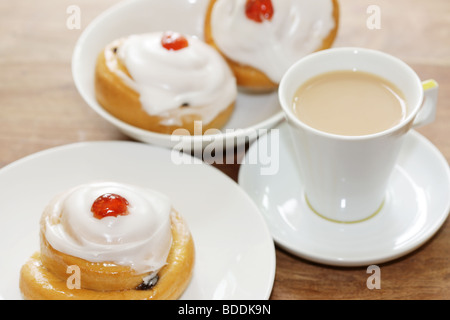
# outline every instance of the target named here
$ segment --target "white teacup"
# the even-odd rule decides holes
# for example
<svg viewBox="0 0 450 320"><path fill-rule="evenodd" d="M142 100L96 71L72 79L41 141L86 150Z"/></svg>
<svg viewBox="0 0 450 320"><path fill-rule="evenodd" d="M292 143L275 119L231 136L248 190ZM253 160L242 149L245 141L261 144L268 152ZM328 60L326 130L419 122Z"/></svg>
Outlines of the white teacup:
<svg viewBox="0 0 450 320"><path fill-rule="evenodd" d="M405 136L409 129L430 123L435 119L438 86L434 79L422 82L414 71L404 62L383 52L360 48L336 48L317 52L298 61L286 72L279 86L279 99L290 129L297 155L298 163L304 185L306 200L313 211L323 217L336 222L356 222L365 220L377 214L383 207L389 178L394 167ZM293 108L293 98L298 88L308 80L318 75L341 70L359 70L379 76L391 82L403 93L408 108L406 117L398 124L386 130L373 134L357 136L337 135L317 130L303 123L295 114Z"/></svg>

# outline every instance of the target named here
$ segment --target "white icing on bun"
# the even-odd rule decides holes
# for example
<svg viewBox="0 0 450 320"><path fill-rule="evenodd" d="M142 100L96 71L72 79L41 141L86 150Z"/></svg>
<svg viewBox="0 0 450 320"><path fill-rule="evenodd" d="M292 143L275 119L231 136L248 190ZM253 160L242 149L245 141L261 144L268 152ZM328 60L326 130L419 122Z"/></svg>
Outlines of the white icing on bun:
<svg viewBox="0 0 450 320"><path fill-rule="evenodd" d="M323 41L337 25L333 15L334 5L332 0L292 0L272 1L274 10L272 18L261 22L256 22L245 15L246 0L217 0L213 7L211 15L211 30L214 41L218 48L230 59L241 64L251 66L267 75L275 83L279 83L283 75L291 65L304 56L321 48Z"/></svg>
<svg viewBox="0 0 450 320"><path fill-rule="evenodd" d="M127 84L140 94L140 101L145 111L150 115L168 116L167 125L181 122L176 116L192 113L201 114L204 123L209 123L220 113L232 104L237 96L236 81L229 67L223 58L218 52L196 37L184 35L188 42L188 46L179 50L169 50L160 45L164 32L155 32L146 34L132 35L126 38L117 49L117 55L133 79L124 79ZM179 108L186 104L188 108ZM177 114L171 112L177 109ZM120 76L125 77L122 72Z"/></svg>
<svg viewBox="0 0 450 320"><path fill-rule="evenodd" d="M61 252L93 262L109 262L119 265L132 267L137 273L156 272L166 264L166 260L170 250L172 241L170 215L172 210L170 201L167 196L155 191L130 185L108 182L100 182L78 186L72 189L54 199L46 209L42 218L41 223L47 240L52 247ZM125 198L129 202L127 215L110 216L99 219L94 216L91 210L92 205L98 197L108 193L116 194Z"/></svg>

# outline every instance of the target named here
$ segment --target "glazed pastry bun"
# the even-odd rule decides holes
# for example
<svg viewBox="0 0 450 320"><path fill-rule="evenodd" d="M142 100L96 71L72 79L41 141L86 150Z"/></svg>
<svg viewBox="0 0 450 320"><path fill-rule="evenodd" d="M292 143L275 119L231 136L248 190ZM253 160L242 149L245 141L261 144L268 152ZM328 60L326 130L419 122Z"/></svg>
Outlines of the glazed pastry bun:
<svg viewBox="0 0 450 320"><path fill-rule="evenodd" d="M32 300L61 300L65 299L98 300L122 300L175 299L179 298L188 285L193 271L195 250L193 240L187 225L180 214L173 209L170 201L166 196L155 191L135 186L113 182L99 182L78 186L56 197L44 210L40 223L40 252L35 253L22 267L20 275L20 289L24 298Z"/></svg>
<svg viewBox="0 0 450 320"><path fill-rule="evenodd" d="M291 65L304 56L313 52L331 47L338 29L339 11L337 0L285 0L281 1L269 0L210 0L205 21L205 41L215 47L226 58L236 77L239 86L250 91L268 91L276 89L283 75Z"/></svg>
<svg viewBox="0 0 450 320"><path fill-rule="evenodd" d="M156 32L144 34L138 34L116 40L109 44L98 56L95 72L95 88L96 98L100 105L115 117L129 124L143 129L166 134L172 134L174 130L182 128L194 135L194 121L202 121L202 133L211 128L220 129L227 122L232 113L237 95L236 79L223 57L215 50L198 38L173 32Z"/></svg>

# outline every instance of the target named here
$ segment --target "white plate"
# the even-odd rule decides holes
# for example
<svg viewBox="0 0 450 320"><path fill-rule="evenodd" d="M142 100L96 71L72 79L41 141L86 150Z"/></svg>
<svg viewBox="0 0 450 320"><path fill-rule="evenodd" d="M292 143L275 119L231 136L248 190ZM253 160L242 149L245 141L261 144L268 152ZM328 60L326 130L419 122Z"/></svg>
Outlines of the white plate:
<svg viewBox="0 0 450 320"><path fill-rule="evenodd" d="M247 192L259 207L268 223L275 242L284 249L300 257L324 264L340 266L364 266L380 263L400 257L414 250L431 238L447 218L450 208L450 176L449 167L444 157L428 140L415 131L409 132L388 186L386 203L381 211L375 217L363 222L352 224L340 224L323 219L311 211L304 200L303 184L298 177L296 164L287 125L283 123L267 136L262 137L250 147L239 173L239 183ZM249 161L275 132L279 135L279 150L272 150L272 157L279 155L279 171L273 175L261 175L261 169L267 165Z"/></svg>
<svg viewBox="0 0 450 320"><path fill-rule="evenodd" d="M103 48L114 39L136 33L171 30L193 35L203 39L203 26L208 0L132 0L119 3L103 13L91 22L81 35L75 47L72 62L72 71L75 84L79 92L89 106L105 119L129 136L140 141L166 147L173 147L179 144L179 140L174 140L171 135L155 133L134 127L114 117L104 110L95 99L94 82L94 73L96 58ZM212 137L217 145L225 147L244 144L246 136L252 142L260 132L260 129L268 129L279 123L283 118L278 100L277 92L262 94L247 94L239 92L233 115L219 134ZM185 148L198 149L210 144L211 137L193 136L183 141Z"/></svg>
<svg viewBox="0 0 450 320"><path fill-rule="evenodd" d="M0 169L0 201L1 205L0 220L0 297L6 299L21 299L18 284L20 267L32 253L39 248L39 219L45 204L57 193L73 186L95 180L112 180L156 189L170 196L174 206L186 218L194 239L196 251L196 259L193 279L181 299L268 299L273 285L275 270L275 253L273 241L265 222L257 208L245 192L232 180L215 168L202 163L177 165L171 161L171 153L168 149L160 148L136 142L110 142L81 143L55 148L32 155ZM187 159L193 158L183 155Z"/></svg>

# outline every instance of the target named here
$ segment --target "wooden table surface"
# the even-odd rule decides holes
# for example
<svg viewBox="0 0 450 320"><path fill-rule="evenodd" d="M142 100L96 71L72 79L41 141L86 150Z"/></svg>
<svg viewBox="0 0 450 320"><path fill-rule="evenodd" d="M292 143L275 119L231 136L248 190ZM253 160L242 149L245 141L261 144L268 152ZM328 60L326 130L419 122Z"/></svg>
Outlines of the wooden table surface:
<svg viewBox="0 0 450 320"><path fill-rule="evenodd" d="M0 167L40 150L75 142L98 140L130 140L91 110L80 97L73 83L71 72L71 55L76 41L89 22L104 10L119 1L115 0L66 0L62 1L46 0L0 1ZM412 66L423 80L433 78L440 84L437 118L434 123L417 130L438 147L449 162L450 155L450 1L446 0L376 0L341 0L341 23L335 46L358 46L382 50L399 57ZM276 248L277 268L271 299L450 299L450 223L448 219L434 237L417 250L400 259L379 265L381 272L381 289L368 290L365 282L369 276L365 267L355 268L339 268L316 264L291 255L280 249ZM81 19L80 29L69 29L66 24L69 16L66 10L71 4L80 7ZM239 165L220 165L219 169L236 180ZM373 4L378 6L380 17L378 28L369 28L372 24Z"/></svg>

